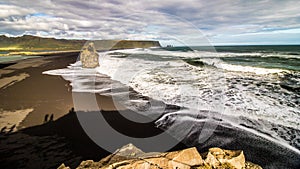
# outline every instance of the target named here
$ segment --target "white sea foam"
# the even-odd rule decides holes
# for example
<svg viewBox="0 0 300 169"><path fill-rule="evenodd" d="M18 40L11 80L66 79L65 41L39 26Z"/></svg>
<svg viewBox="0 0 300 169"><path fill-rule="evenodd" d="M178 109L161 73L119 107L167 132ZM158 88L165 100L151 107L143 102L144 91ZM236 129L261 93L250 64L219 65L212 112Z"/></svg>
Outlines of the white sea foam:
<svg viewBox="0 0 300 169"><path fill-rule="evenodd" d="M226 70L231 71L246 72L253 73L261 75L264 74L268 74L284 72L289 72L289 71L281 69L267 68L263 68L248 66L236 65L225 63L225 62L220 60L220 59L215 58L211 59L207 58L202 59L202 61L209 65L215 66L215 67Z"/></svg>
<svg viewBox="0 0 300 169"><path fill-rule="evenodd" d="M300 57L300 53L296 53L299 55L293 55L287 54L283 52L280 52L276 53L264 53L260 56L263 57L276 57L290 59L299 59Z"/></svg>
<svg viewBox="0 0 300 169"><path fill-rule="evenodd" d="M127 49L123 50L119 50L108 52L106 54L118 52L126 54L147 54L165 56L176 58L198 58L205 63L216 67L230 71L247 72L259 74L267 74L274 73L287 72L287 70L270 68L263 68L248 66L234 65L226 63L218 58L226 57L245 56L253 56L251 57L258 56L270 57L273 55L269 55L260 53L239 53L219 52L197 51L190 51L186 52L180 51L155 50L148 49Z"/></svg>
<svg viewBox="0 0 300 169"><path fill-rule="evenodd" d="M260 56L263 54L259 53L240 53L220 52L216 52L212 50L210 51L199 51L195 50L191 51L175 51L161 50L141 49L124 49L122 50L116 50L108 52L106 53L114 53L116 52L128 54L148 54L164 56L180 57L187 58L201 58L216 57L220 57L239 56Z"/></svg>
<svg viewBox="0 0 300 169"><path fill-rule="evenodd" d="M119 50L99 53L99 58L100 66L95 69L84 69L80 67L80 61L77 62L64 69L55 70L44 72L46 74L57 75L61 75L67 80L71 81L73 91L81 92L106 93L109 89L99 86L91 85L87 82L95 81L92 76L98 76L97 73L105 74L118 81L131 87L143 95L172 104L196 109L207 110L220 113L230 117L238 117L231 119L233 124L248 123L234 120L243 117L255 120L263 120L272 123L297 129L300 125L300 110L291 100L292 93L278 87L278 75L275 74L283 71L279 69L269 69L244 66L232 65L226 63L217 58L210 58L217 55L225 58L228 53L217 54L212 52L196 52L197 56L192 52L155 51L148 49L130 49L128 50ZM182 58L199 58L212 67L199 67L190 65L183 61ZM265 133L272 133L272 125L259 125ZM123 56L123 53L127 54L127 57ZM72 83L76 77L76 83ZM262 87L265 83L267 87ZM211 57L204 57L208 55Z"/></svg>
<svg viewBox="0 0 300 169"><path fill-rule="evenodd" d="M298 108L282 106L276 98L272 98L263 95L257 96L254 93L260 90L257 86L253 86L251 90L241 84L236 84L234 89L230 89L231 95L224 94L229 91L228 86L232 82L226 82L226 79L243 77L239 72L250 72L247 76L254 78L258 81L265 81L264 76L257 76L255 75L278 73L284 71L279 69L270 69L233 65L227 64L218 59L206 58L202 60L209 64L222 69L206 68L201 68L189 65L181 60L161 61L154 61L132 57L122 58L118 58L107 55L116 52L116 51L101 53L100 60L100 65L97 69L100 73L104 73L121 82L132 87L137 91L147 96L158 99L170 104L194 108L199 108L218 111L235 116L246 116L250 115L250 118L259 119L263 119L287 126L298 127L300 118L298 114L295 117L295 112L299 112ZM147 49L131 49L129 50L118 50L118 52L129 54L143 54L148 53L152 55L168 55L172 52L172 56L185 56L190 57L189 52L154 51ZM220 69L230 70L231 72L223 71ZM149 56L153 58L158 56Z"/></svg>

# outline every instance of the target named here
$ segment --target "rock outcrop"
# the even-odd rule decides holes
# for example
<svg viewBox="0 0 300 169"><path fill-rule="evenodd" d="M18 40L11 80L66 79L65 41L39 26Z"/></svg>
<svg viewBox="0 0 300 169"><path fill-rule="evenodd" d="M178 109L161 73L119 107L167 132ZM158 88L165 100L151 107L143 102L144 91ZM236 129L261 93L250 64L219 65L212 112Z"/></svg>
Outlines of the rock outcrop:
<svg viewBox="0 0 300 169"><path fill-rule="evenodd" d="M239 150L235 151L231 150L225 150L218 148L212 148L206 153L201 156L195 147L173 152L159 153L151 152L153 153L145 153L131 144L128 144L110 155L97 162L90 160L84 161L76 168L79 169L121 169L146 169L144 168L151 169L263 169L257 165L250 162L246 162L243 152ZM63 164L57 169L70 169Z"/></svg>
<svg viewBox="0 0 300 169"><path fill-rule="evenodd" d="M85 68L94 68L98 66L99 66L99 56L96 50L93 42L88 42L82 49L81 53L80 54L80 59L82 63L82 67Z"/></svg>
<svg viewBox="0 0 300 169"><path fill-rule="evenodd" d="M208 153L206 157L205 163L212 167L212 168L216 168L224 166L229 166L232 168L234 168L241 169L245 167L245 157L243 153L243 151L239 151L225 150L218 148L211 148Z"/></svg>

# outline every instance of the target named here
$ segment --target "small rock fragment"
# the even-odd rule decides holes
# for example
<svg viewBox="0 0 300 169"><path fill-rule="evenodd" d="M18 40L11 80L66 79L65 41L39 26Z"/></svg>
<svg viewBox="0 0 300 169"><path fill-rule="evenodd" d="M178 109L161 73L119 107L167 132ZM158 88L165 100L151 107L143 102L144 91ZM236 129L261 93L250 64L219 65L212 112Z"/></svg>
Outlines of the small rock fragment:
<svg viewBox="0 0 300 169"><path fill-rule="evenodd" d="M64 163L60 165L57 169L70 169L70 167L66 167Z"/></svg>
<svg viewBox="0 0 300 169"><path fill-rule="evenodd" d="M233 168L240 169L245 168L245 157L243 153L243 151L237 150L236 151L232 150L225 150L218 148L210 148L206 158L205 161L206 163L214 168L222 167L225 168Z"/></svg>

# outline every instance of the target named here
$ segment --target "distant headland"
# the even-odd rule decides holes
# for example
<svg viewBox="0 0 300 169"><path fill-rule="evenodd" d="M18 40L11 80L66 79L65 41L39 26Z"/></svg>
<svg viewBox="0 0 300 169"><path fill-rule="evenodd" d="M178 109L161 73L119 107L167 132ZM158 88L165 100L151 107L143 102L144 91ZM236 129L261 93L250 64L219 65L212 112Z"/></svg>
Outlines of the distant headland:
<svg viewBox="0 0 300 169"><path fill-rule="evenodd" d="M55 53L60 52L58 53L65 52L77 52L81 50L83 46L88 40L63 39L47 38L29 35L25 35L17 37L8 37L4 35L0 35L0 55L4 56L15 55L39 55ZM92 40L97 43L97 50L101 51L106 50L126 49L135 48L144 48L157 47L161 47L159 41L143 40Z"/></svg>

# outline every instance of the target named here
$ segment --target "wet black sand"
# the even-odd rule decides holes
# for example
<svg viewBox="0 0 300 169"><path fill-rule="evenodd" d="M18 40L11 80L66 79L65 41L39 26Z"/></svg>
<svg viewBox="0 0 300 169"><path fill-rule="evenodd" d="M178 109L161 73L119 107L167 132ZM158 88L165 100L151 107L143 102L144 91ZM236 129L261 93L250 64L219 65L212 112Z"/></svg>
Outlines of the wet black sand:
<svg viewBox="0 0 300 169"><path fill-rule="evenodd" d="M21 73L26 73L31 76L10 86L0 90L0 97L5 98L1 100L0 105L3 110L11 111L28 108L34 109L21 123L17 132L11 133L4 132L0 134L0 168L56 168L62 163L74 167L78 166L81 161L90 159L99 160L110 153L96 145L85 133L78 121L76 115L73 111L69 111L73 106L72 94L69 82L65 81L62 77L45 75L42 72L53 69L64 68L70 64L75 62L79 53L70 53L54 56L44 57L24 60L13 63L3 64L1 78L9 77L17 75ZM106 114L107 121L115 122L116 128L120 131L135 137L146 137L144 130L153 135L162 131L154 126L154 123L137 125L128 121L122 122L125 119L119 119L113 114L118 112L114 110L112 100L107 97L102 96L98 96L98 99L102 104L101 108L108 111L102 113ZM50 117L53 113L54 121L44 122L45 116Z"/></svg>
<svg viewBox="0 0 300 169"><path fill-rule="evenodd" d="M62 77L43 75L42 72L47 70L63 68L70 64L75 62L78 56L78 53L68 53L54 56L35 58L19 61L0 70L1 78L17 76L22 73L27 73L29 77L10 86L4 89L0 89L0 98L6 98L1 100L0 104L1 110L11 111L31 108L35 109L20 123L19 129L41 124L43 123L46 114L50 115L53 114L54 120L64 115L72 107L73 107L70 87L66 81ZM2 71L11 71L11 73L2 73Z"/></svg>

